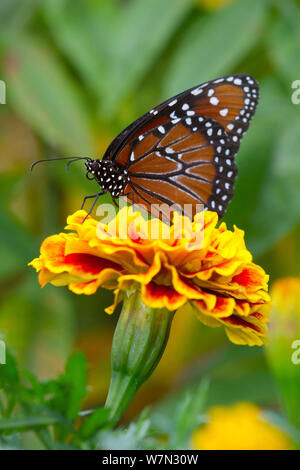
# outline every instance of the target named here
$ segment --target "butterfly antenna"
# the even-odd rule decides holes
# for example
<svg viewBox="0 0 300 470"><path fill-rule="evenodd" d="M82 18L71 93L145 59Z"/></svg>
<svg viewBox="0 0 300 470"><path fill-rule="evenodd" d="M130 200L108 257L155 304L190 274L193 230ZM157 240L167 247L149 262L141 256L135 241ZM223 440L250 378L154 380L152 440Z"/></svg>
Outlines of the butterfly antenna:
<svg viewBox="0 0 300 470"><path fill-rule="evenodd" d="M82 160L82 159L87 160L90 158L86 157L75 157L71 158L67 157L58 157L56 158L42 159L34 162L31 166L30 169L31 172L35 166L39 163L44 162L54 161L63 160L68 160L68 162L66 166L66 169L68 172L69 166L73 161Z"/></svg>
<svg viewBox="0 0 300 470"><path fill-rule="evenodd" d="M70 164L74 162L75 161L84 159L85 160L91 160L87 157L75 157L71 159L70 158L66 165L66 170L68 173L69 169Z"/></svg>

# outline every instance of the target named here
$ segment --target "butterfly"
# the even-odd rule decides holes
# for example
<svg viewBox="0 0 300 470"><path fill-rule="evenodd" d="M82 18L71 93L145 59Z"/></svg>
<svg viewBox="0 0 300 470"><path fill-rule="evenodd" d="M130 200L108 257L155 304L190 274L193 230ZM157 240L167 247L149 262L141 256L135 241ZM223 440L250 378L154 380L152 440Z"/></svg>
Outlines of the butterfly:
<svg viewBox="0 0 300 470"><path fill-rule="evenodd" d="M192 208L189 217L195 215L196 208L201 203L205 209L217 212L219 217L223 216L232 197L237 171L235 160L242 137L248 129L250 121L256 110L259 95L258 84L250 74L232 74L202 84L189 89L167 100L143 115L123 130L110 144L101 160L87 157L75 157L69 159L67 166L74 161L85 159L86 178L96 180L102 190L84 198L83 204L90 198L94 199L89 214L102 194L109 193L114 201L123 196L128 196L134 204L143 204L150 214L152 206L163 205L181 208L187 206ZM31 169L37 164L45 159L33 163Z"/></svg>

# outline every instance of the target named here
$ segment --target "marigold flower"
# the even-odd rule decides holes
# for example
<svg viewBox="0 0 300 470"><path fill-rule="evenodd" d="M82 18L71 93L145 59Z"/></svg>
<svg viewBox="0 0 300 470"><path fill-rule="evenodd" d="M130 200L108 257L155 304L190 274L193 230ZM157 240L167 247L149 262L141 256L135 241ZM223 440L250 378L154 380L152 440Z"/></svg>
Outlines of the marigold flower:
<svg viewBox="0 0 300 470"><path fill-rule="evenodd" d="M35 259L30 263L39 273L39 281L42 287L49 283L58 286L67 285L73 293L91 295L101 286L115 291L115 303L105 310L110 314L123 297L124 293L134 286L140 287L142 301L148 306L154 308L164 308L173 311L189 302L200 320L206 325L214 327L223 325L230 340L236 344L262 345L266 335L265 325L269 306L269 296L267 292L268 277L262 268L252 262L252 256L245 246L243 231L235 227L233 231L228 230L224 222L217 227L218 218L216 213L208 211L197 215L192 223L185 217L175 214L171 229L157 218L147 222L138 212L126 207L118 213L115 219L105 225L88 216L83 224L82 219L87 216L85 211L79 211L68 217L66 229L74 231L51 236L45 239L41 247L40 257ZM184 222L184 232L178 235L178 226ZM155 238L147 235L153 232L153 225L159 237ZM204 240L199 241L194 234L204 233Z"/></svg>
<svg viewBox="0 0 300 470"><path fill-rule="evenodd" d="M211 408L208 414L208 422L196 430L192 437L193 448L199 450L284 450L293 449L292 439L274 425L266 420L261 409L253 403L241 402L229 407L217 406Z"/></svg>

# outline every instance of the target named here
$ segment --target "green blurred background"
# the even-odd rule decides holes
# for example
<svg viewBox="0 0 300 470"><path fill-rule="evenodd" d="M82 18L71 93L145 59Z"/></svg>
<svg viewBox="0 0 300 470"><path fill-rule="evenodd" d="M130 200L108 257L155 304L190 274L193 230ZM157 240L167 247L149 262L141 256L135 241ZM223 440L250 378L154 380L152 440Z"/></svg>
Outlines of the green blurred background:
<svg viewBox="0 0 300 470"><path fill-rule="evenodd" d="M260 103L255 117L242 143L237 160L239 171L234 196L225 218L230 228L235 224L244 230L248 248L253 252L255 261L263 266L273 280L288 275L299 276L300 188L300 106L292 103L292 83L300 78L300 2L293 0L72 0L0 0L0 79L5 81L7 89L6 104L0 104L0 328L9 347L20 363L43 379L54 377L62 371L67 357L74 350L83 350L88 358L90 391L85 406L92 407L103 404L109 381L109 352L117 314L110 317L102 311L111 301L110 293L102 291L91 297L75 296L65 288L39 287L36 274L27 264L39 251L40 244L44 237L62 230L67 216L80 207L83 196L94 192L94 183L86 180L82 163L76 163L67 174L63 163L45 164L30 174L29 166L36 159L58 156L84 156L101 157L110 141L124 127L156 104L187 88L229 73L244 72L252 74L260 83ZM275 408L279 406L277 387L266 364L263 348L230 345L222 329L208 329L191 315L182 311L176 316L165 356L149 381L142 388L128 411L127 420L148 404L155 402L198 380L209 371L211 382L208 404L247 400Z"/></svg>

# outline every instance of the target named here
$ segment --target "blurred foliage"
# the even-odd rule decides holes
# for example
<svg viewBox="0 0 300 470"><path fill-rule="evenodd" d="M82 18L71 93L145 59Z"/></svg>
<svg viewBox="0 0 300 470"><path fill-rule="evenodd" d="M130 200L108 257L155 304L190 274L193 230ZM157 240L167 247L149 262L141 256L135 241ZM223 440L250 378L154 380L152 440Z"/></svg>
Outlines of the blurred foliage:
<svg viewBox="0 0 300 470"><path fill-rule="evenodd" d="M111 300L110 294L102 291L90 298L76 297L62 288L39 288L35 276L26 265L36 255L43 237L62 229L67 215L79 208L83 195L94 193L95 183L85 180L82 163L76 163L69 173L65 173L63 164L49 164L28 173L31 161L51 156L88 155L101 157L112 138L134 119L163 100L184 89L228 73L249 72L261 83L260 104L237 157L239 171L234 196L225 218L230 227L234 224L245 230L247 244L256 259L271 274L271 280L288 275L299 276L300 184L299 142L300 106L292 103L292 82L300 78L300 2L296 0L150 0L0 0L0 78L7 83L7 105L0 105L0 329L19 363L47 382L30 383L31 390L17 391L21 415L15 417L18 426L34 429L34 423L45 418L45 422L37 426L44 445L49 439L47 418L57 427L58 442L66 442L65 436L70 432L82 442L70 425L81 402L83 408L99 406L104 402L109 376L109 351L116 315L109 317L102 312ZM210 376L209 405L245 399L279 409L278 395L262 349L247 350L229 345L222 331L206 329L184 312L176 316L165 356L154 375L138 394L126 417L131 420L147 403L160 399L172 390L174 395L163 410L174 409L184 386L196 383L203 374ZM57 394L50 407L56 413L33 413L30 427L25 417L33 393L35 406L45 406L43 395L51 378L63 373L65 360L74 349L83 350L87 357L88 394L76 389L69 408L64 407L64 388L70 377L68 369L63 379L57 379ZM168 424L167 413L156 412L147 425L136 423L125 432L139 441L147 434L157 416L160 428ZM93 421L82 430L85 436L91 433L95 425ZM18 446L17 436L7 440L9 446ZM117 435L111 430L110 445ZM1 375L6 367L0 365Z"/></svg>
<svg viewBox="0 0 300 470"><path fill-rule="evenodd" d="M12 355L8 353L6 366L0 380L0 449L25 449L74 450L78 449L89 450L98 449L121 450L148 449L187 449L192 447L192 434L197 427L205 422L205 411L209 390L209 381L204 379L185 389L174 409L174 401L170 398L156 410L147 408L142 412L137 421L130 423L128 427L123 426L113 430L109 420L109 410L101 407L84 412L80 412L82 401L87 392L86 383L86 362L83 353L75 353L68 359L65 372L56 379L40 382L34 374L25 370L20 371ZM269 411L270 421L280 428L291 437L296 446L300 445L300 432L282 416ZM171 405L173 409L172 416L168 414Z"/></svg>

